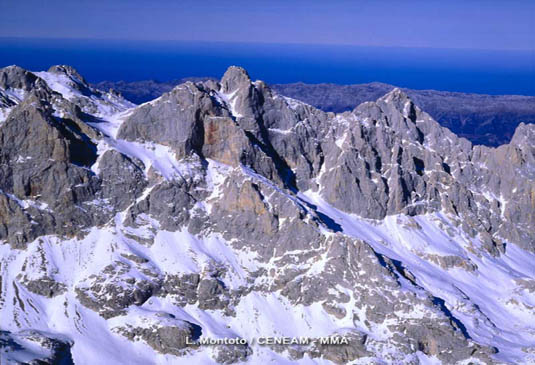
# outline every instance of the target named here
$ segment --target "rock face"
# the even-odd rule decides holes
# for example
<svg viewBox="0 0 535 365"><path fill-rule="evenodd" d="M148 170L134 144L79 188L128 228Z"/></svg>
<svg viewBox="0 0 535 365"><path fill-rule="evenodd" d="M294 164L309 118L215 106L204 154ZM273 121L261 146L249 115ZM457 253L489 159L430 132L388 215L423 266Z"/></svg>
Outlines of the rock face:
<svg viewBox="0 0 535 365"><path fill-rule="evenodd" d="M50 364L73 364L71 349L72 343L68 340L64 338L59 338L49 337L50 335L36 331L30 330L27 330L16 333L11 333L7 331L0 331L0 347L2 350L0 353L0 359L4 363L10 364L13 363Z"/></svg>
<svg viewBox="0 0 535 365"><path fill-rule="evenodd" d="M535 96L509 95L490 95L430 90L403 89L415 104L427 112L444 127L448 128L459 136L466 138L474 144L478 144L495 147L510 142L516 128L521 122L528 123L535 123ZM282 95L302 101L324 111L340 113L353 110L356 106L368 101L374 101L393 90L395 86L377 82L350 85L328 84L308 84L307 83L273 84L271 88ZM104 81L95 85L98 89L107 90L113 89L122 93L127 99L137 103L143 103L154 99L171 90L176 86L189 80L184 79L166 82L146 81L120 82ZM192 79L191 81L201 81L201 79Z"/></svg>
<svg viewBox="0 0 535 365"><path fill-rule="evenodd" d="M516 128L521 122L530 123L535 123L535 97L518 95L491 95L429 90L402 89L418 106L427 112L444 127L448 128L458 135L468 139L473 143L496 147L502 144L509 143ZM297 83L272 85L273 89L281 94L307 103L325 111L340 112L352 110L355 106L367 101L374 101L395 88L395 86L377 82L363 84L346 85L328 84L311 84ZM127 97L131 95L127 89L124 93ZM134 89L134 81L129 89ZM121 89L125 86L117 86Z"/></svg>
<svg viewBox="0 0 535 365"><path fill-rule="evenodd" d="M495 149L474 145L439 125L399 89L342 114L327 113L274 92L262 81L251 81L245 69L231 66L220 81L185 82L157 99L136 107L115 94L96 91L70 66L54 66L47 72L32 73L13 66L1 71L0 164L0 316L6 336L31 329L52 338L67 338L74 363L191 362L198 363L275 362L326 363L465 363L534 362L535 331L533 259L535 255L535 127L521 123L510 144ZM316 338L299 344L261 343L265 337ZM318 339L343 335L349 343L329 344ZM210 339L241 341L203 346L202 342ZM25 362L11 346L8 359Z"/></svg>

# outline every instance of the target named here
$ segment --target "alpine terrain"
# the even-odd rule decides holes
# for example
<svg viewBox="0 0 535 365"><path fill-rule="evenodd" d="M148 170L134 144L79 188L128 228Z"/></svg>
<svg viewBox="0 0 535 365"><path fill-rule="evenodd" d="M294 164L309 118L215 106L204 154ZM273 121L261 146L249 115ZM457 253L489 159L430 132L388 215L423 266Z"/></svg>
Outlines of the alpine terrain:
<svg viewBox="0 0 535 365"><path fill-rule="evenodd" d="M535 123L535 96L509 95L491 95L431 90L419 90L402 88L401 90L409 96L416 106L424 110L442 126L446 127L459 136L464 137L473 143L494 147L510 142L515 131L520 123ZM324 111L338 113L353 110L355 106L367 101L373 101L394 89L395 86L378 82L363 84L344 85L334 84L313 84L297 83L269 85L271 89L284 96L302 101ZM188 81L204 81L208 78L189 78L162 82L151 80L124 82L126 81L103 81L93 85L98 89L106 91L113 89L119 92L127 99L135 103L143 103L154 99L169 91L179 84Z"/></svg>
<svg viewBox="0 0 535 365"><path fill-rule="evenodd" d="M494 148L476 145L442 127L398 89L345 113L334 114L278 94L261 81L252 82L244 69L231 66L219 81L186 82L148 103L134 105L115 93L95 90L70 66L55 66L44 72L31 72L12 65L0 70L0 363L109 364L334 364L527 364L535 362L535 125L519 124L510 143ZM346 338L349 343L258 343L259 338L321 338L330 336ZM215 345L201 344L203 339L238 339L245 341Z"/></svg>

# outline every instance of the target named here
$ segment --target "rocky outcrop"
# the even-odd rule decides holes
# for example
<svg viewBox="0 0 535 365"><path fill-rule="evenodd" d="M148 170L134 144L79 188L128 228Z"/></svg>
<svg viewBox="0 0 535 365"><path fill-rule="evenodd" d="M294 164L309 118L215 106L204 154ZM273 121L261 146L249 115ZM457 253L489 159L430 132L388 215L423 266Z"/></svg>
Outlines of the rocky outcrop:
<svg viewBox="0 0 535 365"><path fill-rule="evenodd" d="M464 229L472 236L480 235L494 254L499 254L504 237L529 249L527 242L533 242L532 230L504 229L500 211L511 193L500 192L500 186L526 186L526 190L517 190L514 200L528 202L520 209L523 213L514 213L522 222L521 226L531 227L533 220L529 212L531 177L518 176L521 181L504 182L514 175L498 168L514 152L519 163L533 154L527 150L528 157L521 157L515 151L516 137L511 144L494 150L470 144L442 127L418 107L398 88L373 103L364 103L351 113L335 116L276 95L261 82L252 83L244 70L234 67L224 75L220 86L210 81L201 85L183 84L154 102L144 105L124 122L119 133L120 137L132 140L150 140L172 146L179 157L194 154L235 166L240 162L271 181L293 191L317 190L326 200L338 208L365 218L382 219L386 216L400 213L414 215L443 210L451 211L459 217ZM173 124L173 118L179 118L178 124ZM490 194L503 199L492 199Z"/></svg>
<svg viewBox="0 0 535 365"><path fill-rule="evenodd" d="M245 69L230 67L220 81L188 82L146 104L126 110L117 95L96 93L74 69L58 65L46 73L28 74L16 69L8 72L27 78L28 95L10 104L6 120L0 126L0 238L15 249L0 245L0 315L10 317L9 328L47 328L45 303L62 303L61 312L52 312L76 330L68 333L88 347L87 331L100 330L111 344L127 340L138 355L157 353L167 360L177 357L210 358L220 363L286 358L298 361L311 358L343 364L354 360L417 364L420 357L445 363L478 362L493 363L497 344L508 351L505 356L520 356L507 345L519 341L524 348L532 342L529 336L518 338L488 302L508 312L515 327L531 328L515 316L529 309L530 271L511 258L535 252L533 127L521 124L511 143L496 149L476 146L439 125L398 89L343 114L327 113L274 92L262 81L251 81ZM186 343L188 339L300 335L299 331L315 335L347 335L350 345L256 346L251 342L216 345L213 349ZM519 287L495 297L478 289L493 276ZM488 265L495 262L500 272Z"/></svg>
<svg viewBox="0 0 535 365"><path fill-rule="evenodd" d="M107 150L100 158L98 164L98 168L100 172L99 177L101 180L100 190L99 192L110 208L122 211L135 202L136 198L142 194L147 185L144 173L144 166L142 162L136 159L131 158L114 150Z"/></svg>
<svg viewBox="0 0 535 365"><path fill-rule="evenodd" d="M90 275L81 282L74 288L78 300L85 306L92 309L100 314L103 318L107 319L124 314L126 309L131 305L135 305L139 306L146 302L150 297L157 293L161 285L158 275L148 268L143 269L121 261L117 261L112 264L107 266L97 275ZM135 274L138 269L142 278Z"/></svg>
<svg viewBox="0 0 535 365"><path fill-rule="evenodd" d="M0 217L2 238L7 239L15 247L24 247L25 243L45 234L58 234L66 237L79 236L84 229L107 222L114 211L121 210L143 191L144 176L139 166L124 155L111 151L100 158L102 175L98 176L90 169L97 159L97 144L102 135L99 131L88 124L92 119L87 117L79 105L68 100L50 88L44 80L29 72L16 67L3 68L3 83L8 86L22 88L26 94L23 100L19 100L0 127L0 187L4 203ZM57 66L49 71L75 78L80 92L90 92L87 84L71 67ZM14 226L13 216L20 217Z"/></svg>
<svg viewBox="0 0 535 365"><path fill-rule="evenodd" d="M67 339L60 336L57 338L52 337L48 334L32 330L27 330L14 333L7 331L0 331L0 347L2 351L0 358L7 363L17 364L24 362L19 359L25 359L24 363L49 364L73 364L71 352L72 343Z"/></svg>
<svg viewBox="0 0 535 365"><path fill-rule="evenodd" d="M493 147L509 143L517 127L521 122L528 123L535 123L535 97L518 95L495 95L473 94L432 90L424 90L402 89L418 106L427 112L444 127L449 129L459 136L466 138L473 143ZM303 83L275 84L269 85L273 90L282 95L304 102L326 112L332 112L341 113L353 110L356 106L368 101L374 101L393 90L395 86L377 82L365 84L346 85L330 84L307 84ZM94 86L105 91L112 89L119 91L129 100L140 104L152 100L171 90L178 85L188 81L203 81L207 79L198 78L193 80L175 80L167 82L158 82L153 80L125 82L102 81Z"/></svg>
<svg viewBox="0 0 535 365"><path fill-rule="evenodd" d="M118 326L113 330L131 341L142 341L146 343L158 353L163 354L171 354L177 356L182 356L188 352L187 338L192 343L196 328L190 323L173 319L173 316L169 316L164 313L158 313L157 320L151 319L146 320L145 323L137 327L129 324L125 326ZM151 321L156 323L149 324Z"/></svg>
<svg viewBox="0 0 535 365"><path fill-rule="evenodd" d="M80 228L92 226L96 221L90 215L76 207L92 200L98 188L98 180L87 168L96 160L96 148L74 123L67 119L55 118L50 104L31 94L26 100L13 109L9 117L0 127L0 187L10 200L19 204L30 221L35 220L40 226L25 230L10 229L11 215L6 211L1 215L4 228L4 237L14 244L31 241L41 234L55 233L74 236ZM60 213L52 218L50 212Z"/></svg>
<svg viewBox="0 0 535 365"><path fill-rule="evenodd" d="M16 66L9 66L4 68L0 69L0 88L7 90L14 90L12 89L21 90L27 92L36 91L42 89L48 89L47 83L32 73L20 67Z"/></svg>

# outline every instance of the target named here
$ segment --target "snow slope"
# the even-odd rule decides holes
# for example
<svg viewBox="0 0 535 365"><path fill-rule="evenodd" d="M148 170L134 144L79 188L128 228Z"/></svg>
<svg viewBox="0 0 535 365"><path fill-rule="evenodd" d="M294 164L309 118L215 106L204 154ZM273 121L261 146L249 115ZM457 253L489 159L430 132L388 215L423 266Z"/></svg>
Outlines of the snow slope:
<svg viewBox="0 0 535 365"><path fill-rule="evenodd" d="M236 315L230 316L219 310L201 309L195 303L179 307L168 297L153 296L140 306L132 306L122 315L107 319L81 304L75 289L87 287L99 280L109 265L126 268L116 278L111 274L103 278L127 287L127 280L152 280L150 275L206 274L225 266L225 285L236 290L247 285L253 273L261 269L270 270L272 264L259 261L255 253L236 248L220 234L214 233L200 237L183 230L172 232L161 229L158 221L145 216L145 225L138 228L124 226L126 209L105 226L92 228L84 238L63 240L52 236L39 237L24 250L16 250L5 244L0 246L0 330L18 334L23 328L57 336L72 343L72 358L76 364L174 364L179 363L212 364L214 348L186 352L182 357L159 353L141 340L130 341L119 333L121 328L132 326L147 328L153 325L181 326L188 322L202 327L202 336L214 338L237 337L251 340L263 336L328 336L342 329L355 327L355 320L348 315L338 319L329 315L319 303L295 305L278 292L249 292L232 308ZM535 255L510 244L505 254L495 258L481 249L480 239L469 237L443 212L413 217L394 215L380 221L365 220L333 208L316 193L309 191L293 195L282 191L264 178L242 166L236 168L208 160L206 177L211 199L218 198L220 188L231 171L260 184L269 184L298 205L311 205L340 226L342 234L365 241L378 253L394 261L406 275L401 280L406 291L431 293L472 341L499 349L494 359L508 363L535 363L535 293L526 285L535 283ZM38 72L51 88L70 101L85 100L85 110L98 119L89 124L105 135L98 141L98 155L112 149L143 162L146 175L152 168L165 180L182 179L186 177L200 178L196 162L178 160L171 148L153 143L131 142L115 138L120 125L135 106L112 94L84 95L72 87L73 80L63 75ZM286 350L280 353L268 347L255 346L248 362L252 364L331 364L327 359L305 357L291 361ZM62 295L49 298L31 292L19 283L23 278L38 279L45 274L66 287ZM35 345L35 352L14 351L0 354L0 361L26 361L47 356L41 347ZM439 361L420 352L406 356L402 362L418 361L424 364L433 364ZM308 271L309 275L323 273L325 262L320 258ZM383 358L363 357L355 364L388 363ZM369 337L388 338L390 330L386 326ZM154 243L148 247L131 236L152 238ZM233 109L233 95L221 94L221 99ZM353 296L349 302L340 304L350 313L354 306ZM334 234L324 226L319 228L326 237ZM97 175L100 171L98 158L92 169ZM131 254L143 259L138 261L130 260ZM202 208L210 213L210 204L206 203ZM419 308L414 308L414 316L418 315ZM367 319L362 312L361 323ZM151 192L148 186L144 196ZM396 350L388 347L385 352Z"/></svg>

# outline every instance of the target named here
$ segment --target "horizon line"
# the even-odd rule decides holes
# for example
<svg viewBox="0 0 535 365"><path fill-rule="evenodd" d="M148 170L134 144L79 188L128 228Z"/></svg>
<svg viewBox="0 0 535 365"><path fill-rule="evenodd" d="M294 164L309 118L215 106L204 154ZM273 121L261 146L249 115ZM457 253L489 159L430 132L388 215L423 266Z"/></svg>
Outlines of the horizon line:
<svg viewBox="0 0 535 365"><path fill-rule="evenodd" d="M381 81L374 81L359 83L350 83L324 82L312 82L297 81L285 83L278 82L272 83L266 83L270 86L281 85L293 85L297 84L314 86L323 85L350 86L356 86L378 84L399 89L404 92L417 91L428 91L448 93L469 95L488 96L507 96L520 97L535 98L535 94L531 95L527 94L501 93L493 94L478 92L471 92L456 90L451 90L436 88L412 88ZM150 81L160 84L165 84L190 78L210 79L218 81L222 78L206 76L185 76L187 77L164 80L159 80L154 78L144 79L139 79L131 81L123 80L105 80L88 82L89 85L95 87L99 84L104 82L119 83L119 82L132 83ZM48 71L45 69L38 71L30 70L15 64L4 66L0 66L0 71L4 68L13 66L21 68L32 73L44 71ZM68 66L72 67L78 72L77 68L68 64L59 64L50 66ZM233 67L239 67L243 68L247 71L245 67L237 65L231 65L226 68ZM256 81L265 81L261 79L257 79Z"/></svg>
<svg viewBox="0 0 535 365"><path fill-rule="evenodd" d="M267 45L290 46L294 45L305 46L336 47L374 48L393 49L415 49L444 50L479 51L502 52L526 52L535 54L535 48L531 49L525 48L499 48L457 47L410 46L398 45L353 44L351 43L327 43L299 42L276 42L254 41L240 41L218 40L205 40L199 39L195 40L189 39L138 39L116 38L98 38L76 37L38 37L16 36L0 36L0 40L29 40L52 41L82 41L135 42L162 43L193 43L216 44Z"/></svg>

